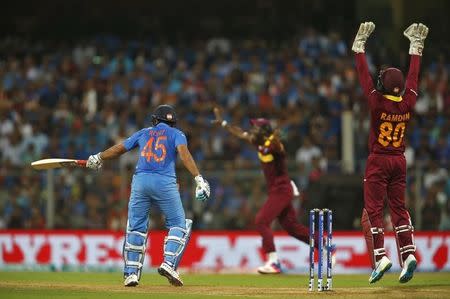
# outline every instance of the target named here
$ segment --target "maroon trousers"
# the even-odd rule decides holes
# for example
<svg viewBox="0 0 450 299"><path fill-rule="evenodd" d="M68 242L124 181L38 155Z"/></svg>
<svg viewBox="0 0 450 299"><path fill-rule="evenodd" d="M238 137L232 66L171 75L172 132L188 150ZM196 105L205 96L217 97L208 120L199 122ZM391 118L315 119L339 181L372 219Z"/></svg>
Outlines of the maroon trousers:
<svg viewBox="0 0 450 299"><path fill-rule="evenodd" d="M290 190L276 191L269 192L268 198L257 214L255 221L256 227L262 237L262 246L265 253L274 252L275 248L273 233L271 225L275 218L278 218L280 224L287 233L300 241L307 243L309 242L309 231L307 227L297 222L296 216L296 212L292 204L293 194L291 188Z"/></svg>
<svg viewBox="0 0 450 299"><path fill-rule="evenodd" d="M367 160L364 183L364 206L368 214L372 228L383 228L383 213L385 204L384 199L386 194L392 222L394 228L404 226L412 226L409 214L406 208L405 201L406 179L406 158L402 155L384 155L370 154ZM413 237L412 232L400 233L397 241L400 248L409 245L413 245ZM383 234L375 234L373 237L374 249L384 248L384 238ZM403 261L410 254L408 252L402 255ZM376 257L377 261L382 258L382 255Z"/></svg>

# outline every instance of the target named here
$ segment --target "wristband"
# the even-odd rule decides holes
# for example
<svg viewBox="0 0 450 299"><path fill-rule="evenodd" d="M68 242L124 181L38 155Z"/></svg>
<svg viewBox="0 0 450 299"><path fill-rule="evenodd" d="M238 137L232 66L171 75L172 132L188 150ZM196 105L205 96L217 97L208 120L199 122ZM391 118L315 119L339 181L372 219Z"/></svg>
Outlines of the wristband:
<svg viewBox="0 0 450 299"><path fill-rule="evenodd" d="M227 121L225 120L224 120L221 122L221 126L224 127L228 126L227 125Z"/></svg>

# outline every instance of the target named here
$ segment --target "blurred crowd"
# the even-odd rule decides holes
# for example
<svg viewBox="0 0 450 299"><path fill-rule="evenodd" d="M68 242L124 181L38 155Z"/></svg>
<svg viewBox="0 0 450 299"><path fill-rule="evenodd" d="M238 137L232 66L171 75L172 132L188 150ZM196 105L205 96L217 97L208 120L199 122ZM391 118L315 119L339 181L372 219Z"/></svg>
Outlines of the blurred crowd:
<svg viewBox="0 0 450 299"><path fill-rule="evenodd" d="M356 172L362 174L367 151L369 116L355 72L353 56L346 42L336 33L320 34L310 28L301 35L281 43L273 43L259 39L233 40L222 38L170 44L148 40L125 40L106 35L90 39L67 42L35 41L16 38L0 39L0 228L44 228L48 190L48 173L31 170L28 165L31 161L47 157L86 158L125 138L142 127L150 126L150 115L156 106L163 103L174 104L179 120L177 126L187 133L190 148L202 171L211 181L213 193L211 201L202 206L192 200L192 179L180 168L180 188L187 215L194 218L197 228L214 229L252 229L254 213L265 199L264 184L254 150L210 124L213 106L221 106L227 119L247 129L250 117L267 117L280 129L289 155L290 174L305 194L296 204L300 207L310 184L319 183L322 176L341 173L341 116L344 111L352 111L354 116ZM450 179L447 172L450 158L450 92L448 76L450 61L443 55L427 59L421 70L420 93L415 114L408 128L406 155L409 169L407 199L414 218L421 218L421 229L450 230ZM133 152L125 155L117 162L109 162L100 173L83 170L60 170L54 173L56 211L55 228L121 229L125 228L129 184L137 155ZM375 73L386 57L383 51L367 52L371 71ZM406 48L396 60L406 72L409 61ZM161 228L164 220L157 216L152 219L152 227Z"/></svg>

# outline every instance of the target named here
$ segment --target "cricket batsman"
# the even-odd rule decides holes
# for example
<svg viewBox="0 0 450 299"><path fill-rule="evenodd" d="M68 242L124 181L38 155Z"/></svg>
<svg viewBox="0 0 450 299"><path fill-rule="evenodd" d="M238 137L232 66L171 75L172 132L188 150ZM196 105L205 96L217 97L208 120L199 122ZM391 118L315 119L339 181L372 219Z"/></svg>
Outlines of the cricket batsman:
<svg viewBox="0 0 450 299"><path fill-rule="evenodd" d="M384 246L384 233L383 220L384 200L386 195L396 239L399 259L402 269L399 279L399 283L406 283L412 278L417 265L415 254L416 248L413 235L414 230L410 216L405 206L406 168L404 136L416 102L418 83L418 77L424 41L428 33L428 29L425 25L414 23L405 30L404 34L410 41L410 64L406 82L402 73L399 69L391 67L379 71L376 87L369 73L365 55L365 43L375 27L375 23L369 22L361 23L351 50L355 51L356 66L360 82L370 110L371 122L369 140L369 155L367 160L364 181L364 208L362 214L361 223L373 269L369 282L374 283L382 278L383 274L391 268L392 264L386 254Z"/></svg>
<svg viewBox="0 0 450 299"><path fill-rule="evenodd" d="M262 237L262 247L267 256L267 260L265 264L257 269L260 274L278 274L282 272L280 263L276 252L271 224L277 218L282 227L293 237L305 243L309 244L309 232L308 228L297 222L296 212L292 204L294 198L294 194L298 196L298 189L289 177L287 167L286 154L284 146L277 133L272 127L269 120L261 118L250 120L251 126L251 130L247 132L236 126L230 124L222 118L219 108L215 107L214 111L216 119L211 122L221 126L234 136L255 146L257 150L259 159L261 163L268 188L268 198L257 214L255 221L256 227ZM318 244L316 235L316 246Z"/></svg>
<svg viewBox="0 0 450 299"><path fill-rule="evenodd" d="M130 200L128 206L128 219L123 250L124 266L124 286L135 286L139 283L145 255L148 232L149 213L152 206L157 206L165 216L168 234L164 242L164 260L158 269L159 274L166 277L171 285L178 286L183 285L177 269L190 237L192 226L192 220L186 219L177 185L175 169L175 164L178 153L184 165L193 176L196 183L196 199L203 202L210 197L210 188L208 183L201 175L188 149L185 135L175 127L177 119L174 108L168 105L162 105L157 108L152 116L152 127L144 128L132 135L121 143L117 144L102 152L89 156L86 167L97 170L102 167L103 161L113 159L137 147L139 148L139 157L132 180Z"/></svg>

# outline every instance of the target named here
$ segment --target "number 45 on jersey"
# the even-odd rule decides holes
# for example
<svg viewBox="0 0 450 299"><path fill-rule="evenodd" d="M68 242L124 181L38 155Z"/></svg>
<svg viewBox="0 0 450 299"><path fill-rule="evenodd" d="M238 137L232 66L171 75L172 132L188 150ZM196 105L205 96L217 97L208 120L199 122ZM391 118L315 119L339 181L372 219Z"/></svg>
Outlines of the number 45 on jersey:
<svg viewBox="0 0 450 299"><path fill-rule="evenodd" d="M158 136L155 142L155 137L150 137L148 141L145 146L141 152L141 156L146 158L147 162L151 162L153 158L154 161L159 163L163 161L166 157L167 152L166 147L163 141L167 140L167 136Z"/></svg>

